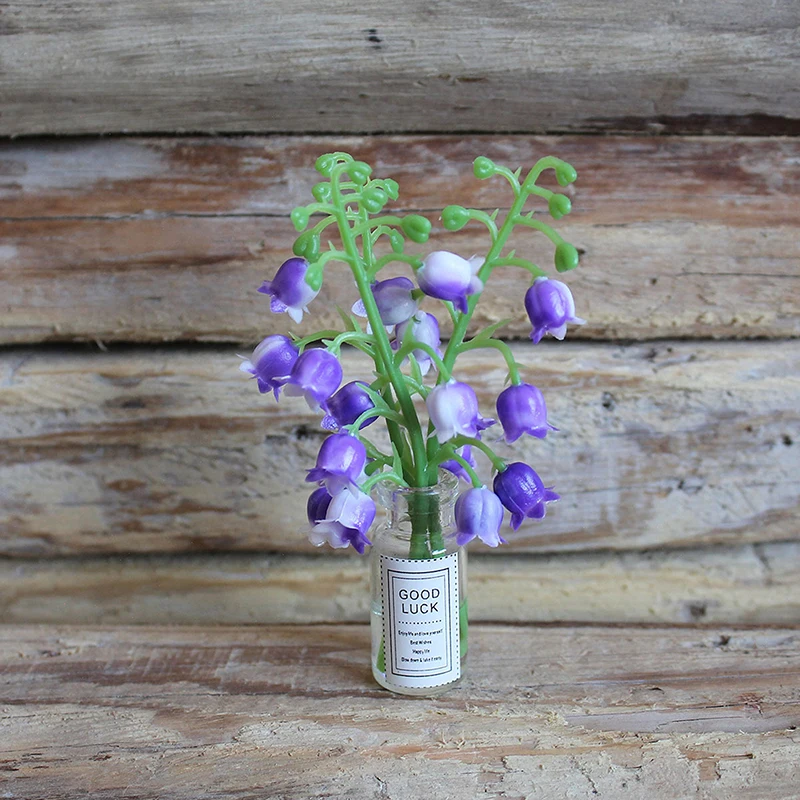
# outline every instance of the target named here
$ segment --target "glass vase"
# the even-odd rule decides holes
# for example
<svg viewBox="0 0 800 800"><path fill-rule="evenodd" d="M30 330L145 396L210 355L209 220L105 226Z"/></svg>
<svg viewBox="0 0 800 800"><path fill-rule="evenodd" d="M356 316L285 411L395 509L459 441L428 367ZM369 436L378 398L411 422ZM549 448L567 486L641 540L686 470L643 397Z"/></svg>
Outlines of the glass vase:
<svg viewBox="0 0 800 800"><path fill-rule="evenodd" d="M387 690L406 695L433 696L452 688L460 681L467 651L467 556L465 548L457 547L454 536L454 506L458 491L458 478L442 470L437 486L418 488L401 488L387 483L376 486L377 501L386 510L386 521L375 533L370 554L371 580L371 606L372 670L376 681Z"/></svg>

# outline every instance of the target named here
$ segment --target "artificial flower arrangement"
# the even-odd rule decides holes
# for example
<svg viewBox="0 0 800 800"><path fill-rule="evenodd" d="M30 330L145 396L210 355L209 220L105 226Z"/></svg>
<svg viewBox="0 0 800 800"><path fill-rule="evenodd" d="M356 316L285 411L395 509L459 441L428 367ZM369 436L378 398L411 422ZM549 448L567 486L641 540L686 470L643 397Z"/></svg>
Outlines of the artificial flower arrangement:
<svg viewBox="0 0 800 800"><path fill-rule="evenodd" d="M290 219L299 233L293 254L258 291L271 297L271 310L299 323L320 291L326 271L337 261L350 270L359 296L349 314L340 309L344 330L323 330L302 338L272 335L264 339L240 368L254 377L260 392L303 396L330 432L305 480L317 486L307 503L311 542L341 548L352 546L359 554L373 544L373 673L382 686L408 694L431 694L457 683L466 649L465 545L476 537L491 547L507 542L500 531L507 511L513 531L527 518L543 519L547 503L560 499L529 464L504 462L481 435L495 420L482 418L475 390L457 378L457 356L479 348L494 348L507 364L509 385L497 396L496 411L507 443L526 435L543 438L551 430L541 390L523 380L510 346L492 337L509 319L467 336L469 325L485 284L498 267L520 268L531 274L531 285L524 298L534 344L547 334L563 340L569 323L582 325L568 287L513 251L503 254L513 230L520 225L542 232L555 246L555 269L562 273L578 265L578 251L532 211L523 212L529 197L542 198L554 220L571 212L569 197L536 185L544 170L553 170L559 186L566 187L578 178L573 166L553 156L540 159L522 181L521 174L481 156L473 161L476 178L503 177L511 187L514 202L500 224L495 213L450 204L440 214L444 228L456 232L473 220L486 226L490 241L485 256L468 258L441 249L422 256L405 252L408 241L421 245L429 239L431 221L417 214L398 216L384 213L384 206L398 198L399 186L393 179L372 179L372 167L344 152L321 155L314 167L325 179L313 187L314 203L293 209ZM343 371L339 358L343 345L359 349L375 363L371 377L342 384ZM373 487L393 513L383 545L369 535L376 513ZM448 342L441 343L437 317L419 307L424 297L440 300L453 327ZM385 422L390 447L382 449L363 432L380 418ZM475 472L477 452L489 459L495 474L490 489ZM408 277L379 278L382 269L392 261L406 264L417 283ZM339 241L323 249L321 241L332 227ZM391 251L379 257L377 244L385 238ZM468 485L451 506L459 478Z"/></svg>

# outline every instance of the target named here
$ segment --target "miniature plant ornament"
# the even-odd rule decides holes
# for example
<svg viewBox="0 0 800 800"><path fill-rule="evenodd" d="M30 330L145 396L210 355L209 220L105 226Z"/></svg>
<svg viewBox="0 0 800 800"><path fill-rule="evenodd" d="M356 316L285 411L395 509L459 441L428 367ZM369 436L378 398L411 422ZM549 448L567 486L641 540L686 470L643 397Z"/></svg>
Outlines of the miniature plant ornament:
<svg viewBox="0 0 800 800"><path fill-rule="evenodd" d="M322 155L314 165L325 180L313 186L314 203L293 209L291 219L299 233L292 256L257 290L271 297L270 311L288 314L296 323L311 312L327 271L338 261L351 271L358 294L350 314L342 313L344 331L324 330L302 338L273 335L265 338L239 367L254 377L260 391L304 396L311 408L323 415L321 426L331 432L306 480L317 485L307 507L313 542L364 550L375 509L368 492L379 480L406 487L435 486L441 467L472 483L456 504L456 526L459 545L477 537L492 548L505 541L498 531L508 510L512 529L518 528L524 518L544 518L546 504L559 498L528 464L506 464L480 436L495 420L481 417L474 389L457 378L457 356L469 350L493 347L506 362L510 384L498 396L496 409L506 441L513 442L525 434L543 439L554 427L548 423L544 396L536 386L523 382L511 348L493 337L503 322L464 338L484 287L497 267L520 268L532 276L523 304L532 324L531 339L537 344L546 333L563 340L568 324L581 324L570 289L528 260L504 251L513 230L520 225L542 232L555 246L554 267L560 274L578 265L578 251L532 211L522 213L529 197L542 198L554 220L571 212L569 197L536 185L544 170L553 170L560 186L566 187L578 178L573 166L555 157L541 158L522 181L520 174L480 156L473 164L478 179L500 176L509 183L514 199L501 225L497 214L453 204L443 209L441 216L445 229L456 232L473 220L487 227L489 242L485 255L468 258L443 250L413 255L405 252L408 241L422 246L428 239L432 223L416 213L400 217L384 213L384 206L398 198L399 185L392 179L373 179L371 166L343 152ZM338 359L342 346L351 345L373 358L373 379L341 384L343 372ZM434 558L440 549L440 531L429 529L432 516L424 512L412 529L410 558ZM441 345L437 317L419 309L424 296L441 300L454 329L446 346ZM382 452L363 431L381 417L386 422L392 452ZM473 455L477 451L489 459L496 473L491 490L477 475ZM405 262L417 283L405 276L380 280L381 270L391 262ZM416 394L424 400L429 419L425 426L413 401ZM392 251L378 258L374 250L380 239L387 239ZM323 249L321 242L332 227L340 241Z"/></svg>
<svg viewBox="0 0 800 800"><path fill-rule="evenodd" d="M407 490L410 531L401 562L407 579L422 575L420 562L435 559L445 572L447 559L476 537L491 548L506 542L501 531L507 511L513 531L526 519L543 519L547 504L560 498L528 464L506 463L481 436L496 420L482 417L474 388L459 378L457 356L478 348L493 348L507 365L509 384L497 396L496 411L504 439L511 443L524 436L543 438L553 430L541 390L523 381L510 346L492 337L509 319L465 337L486 284L498 267L523 269L532 279L524 299L534 344L548 334L563 340L569 324L581 325L569 287L506 248L513 230L521 226L541 232L555 245L554 266L560 274L578 266L578 251L525 205L531 197L544 201L551 217L557 220L572 210L567 196L536 185L544 170L553 170L559 186L566 187L578 177L572 166L555 157L541 158L525 177L482 156L474 161L474 173L479 180L499 176L509 183L513 198L506 216L452 204L442 210L441 219L446 230L457 231L474 221L486 227L489 239L485 253L468 257L440 249L427 253L406 253L407 246L427 243L432 222L417 214L398 216L384 212L385 205L398 199L399 186L393 179L373 179L371 166L341 151L320 156L315 165L324 180L313 187L315 202L293 209L291 219L299 233L293 254L259 290L270 297L271 312L288 314L296 323L314 310L315 300L331 270L342 280L337 263L345 266L356 283L351 311L339 310L344 330L323 330L302 338L273 335L264 339L240 368L254 377L260 392L301 396L321 415L321 428L330 431L305 479L314 486L306 506L312 543L365 551L377 509L369 491L380 481ZM441 469L470 484L455 502L452 542L445 541L436 492L420 490L439 485ZM341 348L347 345L364 352L375 363L372 375L342 385ZM403 645L393 641L390 628L383 628L372 671L381 684L393 689L379 677ZM450 651L466 652L466 601L456 599ZM425 298L440 300L453 328L448 342L441 342L438 318L420 306ZM380 446L366 436L379 419L387 426L390 447ZM475 455L488 458L495 473L490 487L476 473ZM392 262L406 264L409 276L382 278L381 271ZM427 688L436 684L398 678L397 686ZM436 602L409 605L409 609L436 610ZM403 589L413 601L415 592L424 600L427 589ZM335 230L337 242L323 242ZM423 629L408 627L411 638Z"/></svg>

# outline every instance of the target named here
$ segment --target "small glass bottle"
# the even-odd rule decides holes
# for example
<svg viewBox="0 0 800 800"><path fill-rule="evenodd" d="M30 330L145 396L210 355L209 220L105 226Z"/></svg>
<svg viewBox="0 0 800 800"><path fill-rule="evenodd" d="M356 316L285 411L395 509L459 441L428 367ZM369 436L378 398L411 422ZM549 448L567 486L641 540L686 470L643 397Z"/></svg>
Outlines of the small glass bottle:
<svg viewBox="0 0 800 800"><path fill-rule="evenodd" d="M387 510L387 519L374 536L370 556L371 578L371 601L372 671L377 682L386 689L405 695L432 696L450 689L460 681L467 650L467 553L455 543L454 505L458 492L458 479L449 472L441 471L439 483L434 487L402 488L384 482L376 487L377 500Z"/></svg>

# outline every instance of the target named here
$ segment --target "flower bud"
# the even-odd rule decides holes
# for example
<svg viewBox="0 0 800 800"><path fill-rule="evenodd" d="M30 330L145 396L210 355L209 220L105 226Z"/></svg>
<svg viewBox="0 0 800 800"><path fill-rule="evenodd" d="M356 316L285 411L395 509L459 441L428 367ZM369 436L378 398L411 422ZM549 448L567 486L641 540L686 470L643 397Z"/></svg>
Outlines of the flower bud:
<svg viewBox="0 0 800 800"><path fill-rule="evenodd" d="M299 357L293 368L285 389L287 396L303 396L311 409L317 411L321 408L327 410L327 401L340 385L343 375L343 370L337 358L327 351L322 349L312 349L304 351Z"/></svg>
<svg viewBox="0 0 800 800"><path fill-rule="evenodd" d="M553 194L548 201L548 205L549 211L552 217L557 220L570 213L571 211L571 201L567 196L559 194Z"/></svg>
<svg viewBox="0 0 800 800"><path fill-rule="evenodd" d="M499 497L486 487L475 488L473 487L460 495L455 505L456 539L458 545L463 546L476 537L492 548L501 543L508 543L499 533L503 521L504 509Z"/></svg>
<svg viewBox="0 0 800 800"><path fill-rule="evenodd" d="M366 384L360 381L353 381L342 386L328 401L328 413L322 422L322 427L331 430L354 424L363 413L375 407L371 398L365 390ZM358 429L362 429L378 419L377 415L365 419Z"/></svg>
<svg viewBox="0 0 800 800"><path fill-rule="evenodd" d="M437 385L427 396L426 405L431 420L436 430L437 439L441 444L459 435L474 437L482 430L494 424L494 420L485 419L480 416L477 398L473 389L467 384L451 380L446 383Z"/></svg>
<svg viewBox="0 0 800 800"><path fill-rule="evenodd" d="M272 281L264 281L258 291L271 296L271 311L275 313L286 312L297 324L302 321L304 311L308 310L307 306L318 294L320 288L312 288L306 280L309 264L305 258L289 258L283 263L276 273Z"/></svg>
<svg viewBox="0 0 800 800"><path fill-rule="evenodd" d="M290 214L290 218L294 226L297 231L303 231L308 225L310 218L309 212L303 207L295 207Z"/></svg>
<svg viewBox="0 0 800 800"><path fill-rule="evenodd" d="M322 182L315 185L312 189L312 194L317 201L321 203L329 202L332 196L332 191L330 183L326 182Z"/></svg>
<svg viewBox="0 0 800 800"><path fill-rule="evenodd" d="M540 477L530 466L521 462L515 462L508 465L506 469L495 476L493 488L502 503L511 513L511 527L516 531L525 518L542 519L546 514L545 504L560 499L559 495L545 487Z"/></svg>
<svg viewBox="0 0 800 800"><path fill-rule="evenodd" d="M475 159L473 166L475 176L480 179L487 179L495 174L495 165L489 158L482 156Z"/></svg>
<svg viewBox="0 0 800 800"><path fill-rule="evenodd" d="M524 384L508 386L497 398L496 406L498 418L503 426L506 441L511 444L526 433L539 438L544 438L549 430L556 430L546 421L547 412L544 398L540 390L531 384Z"/></svg>
<svg viewBox="0 0 800 800"><path fill-rule="evenodd" d="M536 279L525 295L524 304L532 325L531 339L537 344L547 332L560 340L565 337L568 323L580 325L585 324L585 320L576 317L574 300L568 287L559 281L541 277Z"/></svg>
<svg viewBox="0 0 800 800"><path fill-rule="evenodd" d="M407 237L417 244L421 244L427 242L431 228L431 222L426 218L419 215L406 215L401 222L401 226Z"/></svg>
<svg viewBox="0 0 800 800"><path fill-rule="evenodd" d="M457 309L464 313L468 311L467 296L478 293L483 290L483 283L476 275L483 263L483 258L475 257L467 260L453 253L445 251L435 251L426 257L416 274L420 287L426 295L453 302Z"/></svg>
<svg viewBox="0 0 800 800"><path fill-rule="evenodd" d="M555 267L559 273L571 270L578 266L579 260L579 254L576 248L571 244L567 242L560 242L555 249L554 259Z"/></svg>
<svg viewBox="0 0 800 800"><path fill-rule="evenodd" d="M275 399L279 398L280 388L289 381L292 370L298 358L298 350L287 337L280 335L274 335L264 338L255 349L250 359L242 362L239 367L241 371L249 373L256 378L259 391L263 393L274 391Z"/></svg>
<svg viewBox="0 0 800 800"><path fill-rule="evenodd" d="M470 218L468 210L462 206L456 205L451 205L444 208L442 212L442 221L445 228L451 231L459 231L466 225Z"/></svg>

